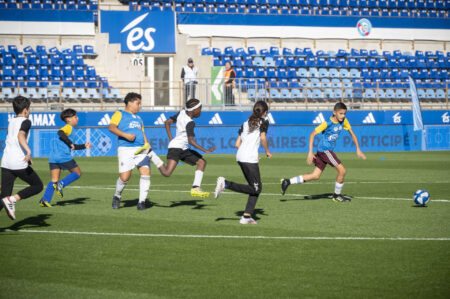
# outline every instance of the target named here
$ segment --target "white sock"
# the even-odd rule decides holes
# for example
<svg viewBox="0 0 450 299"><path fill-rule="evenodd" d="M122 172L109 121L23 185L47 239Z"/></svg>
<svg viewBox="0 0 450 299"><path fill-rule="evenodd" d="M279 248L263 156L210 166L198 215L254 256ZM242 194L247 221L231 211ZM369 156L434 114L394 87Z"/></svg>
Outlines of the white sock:
<svg viewBox="0 0 450 299"><path fill-rule="evenodd" d="M145 202L146 199L149 191L150 185L150 176L145 176L141 175L139 185L139 202Z"/></svg>
<svg viewBox="0 0 450 299"><path fill-rule="evenodd" d="M200 170L196 170L195 172L194 183L193 181L193 186L197 186L200 187L202 181L203 175L204 172Z"/></svg>
<svg viewBox="0 0 450 299"><path fill-rule="evenodd" d="M119 178L121 177L119 177L116 183L116 187L115 196L120 198L121 196L121 194L127 183L128 182L124 182Z"/></svg>
<svg viewBox="0 0 450 299"><path fill-rule="evenodd" d="M153 164L158 168L160 168L164 163L159 157L157 154L152 151L148 156L149 156Z"/></svg>
<svg viewBox="0 0 450 299"><path fill-rule="evenodd" d="M301 176L294 177L290 179L290 183L293 184L299 184L304 183L304 180L302 176L300 175Z"/></svg>
<svg viewBox="0 0 450 299"><path fill-rule="evenodd" d="M343 187L344 183L340 183L336 182L335 185L335 189L334 193L337 194L341 194L341 191Z"/></svg>

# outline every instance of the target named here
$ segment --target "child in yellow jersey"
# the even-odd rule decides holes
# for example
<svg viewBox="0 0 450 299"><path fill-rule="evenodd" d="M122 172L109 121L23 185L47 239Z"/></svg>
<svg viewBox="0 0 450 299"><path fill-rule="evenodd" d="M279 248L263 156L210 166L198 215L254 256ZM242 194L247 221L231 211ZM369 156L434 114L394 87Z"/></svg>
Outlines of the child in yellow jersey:
<svg viewBox="0 0 450 299"><path fill-rule="evenodd" d="M81 170L73 158L71 152L74 150L81 150L92 147L91 143L88 142L84 144L73 144L69 137L72 133L73 128L78 124L78 117L76 111L72 109L67 109L61 112L60 118L67 124L57 132L58 137L53 140L52 146L49 158L49 164L51 176L51 180L47 185L46 189L40 203L41 207L51 207L50 203L55 190L61 199L63 196L63 188L66 187L73 182L79 179L81 175ZM60 181L61 170L67 170L71 173Z"/></svg>
<svg viewBox="0 0 450 299"><path fill-rule="evenodd" d="M309 152L307 158L307 163L311 165L314 161L315 167L312 173L302 175L288 179L281 179L281 189L283 196L290 184L299 184L313 180L318 180L320 177L327 164L329 164L336 169L337 175L333 197L333 201L338 202L347 202L351 199L342 196L341 191L343 187L346 170L341 162L333 151L336 145L336 141L343 129L349 132L356 147L357 156L365 160L367 158L360 149L358 141L356 136L352 130L350 124L346 118L347 106L343 103L339 102L334 106L333 115L328 121L325 121L320 125L310 134L309 143ZM317 153L315 156L313 153L313 144L315 136L321 133L323 136L319 143Z"/></svg>
<svg viewBox="0 0 450 299"><path fill-rule="evenodd" d="M145 146L149 147L148 141L144 131L144 125L142 120L137 114L141 107L141 95L136 93L128 93L124 100L126 106L124 110L116 111L112 117L109 127L110 132L118 136L119 142L118 152L119 168L119 177L116 183L116 190L113 197L112 206L115 210L120 207L121 194L131 176L132 171L136 166L140 172L139 195L139 201L137 206L138 210L146 210L145 202L147 197L150 186L150 159L159 169L163 164L162 160L150 149L149 154L140 153L134 154Z"/></svg>

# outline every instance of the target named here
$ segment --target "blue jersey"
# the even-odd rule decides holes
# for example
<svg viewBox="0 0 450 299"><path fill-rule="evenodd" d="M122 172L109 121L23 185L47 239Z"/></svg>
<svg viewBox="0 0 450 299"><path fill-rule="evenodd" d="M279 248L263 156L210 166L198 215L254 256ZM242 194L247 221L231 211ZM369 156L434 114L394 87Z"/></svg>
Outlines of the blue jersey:
<svg viewBox="0 0 450 299"><path fill-rule="evenodd" d="M347 130L352 129L346 117L343 122L334 122L331 118L327 121L324 121L322 124L315 128L316 133L322 133L322 138L319 143L318 148L318 152L333 151L337 142L336 141L341 133L342 129Z"/></svg>
<svg viewBox="0 0 450 299"><path fill-rule="evenodd" d="M63 140L61 140L59 136L56 136L52 141L51 147L51 151L49 157L49 163L62 163L67 162L73 159L72 157L71 150L70 146L66 144ZM73 130L72 126L68 124L65 125L65 126L60 129L68 138L70 136Z"/></svg>
<svg viewBox="0 0 450 299"><path fill-rule="evenodd" d="M125 133L130 133L136 136L135 140L131 142L124 138L119 136L118 147L140 147L145 144L144 131L144 127L142 119L138 115L128 112L121 110L115 112L111 119L111 123L117 125L118 129Z"/></svg>

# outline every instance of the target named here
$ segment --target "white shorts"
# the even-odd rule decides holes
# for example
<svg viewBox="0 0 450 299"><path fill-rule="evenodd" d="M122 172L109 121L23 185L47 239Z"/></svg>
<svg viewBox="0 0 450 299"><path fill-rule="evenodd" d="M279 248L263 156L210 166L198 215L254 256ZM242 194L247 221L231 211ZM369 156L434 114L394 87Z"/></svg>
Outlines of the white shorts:
<svg viewBox="0 0 450 299"><path fill-rule="evenodd" d="M143 154L135 155L134 154L139 147L119 147L118 150L119 172L120 173L126 172L131 170L137 167L146 167L150 168L150 159L147 155Z"/></svg>

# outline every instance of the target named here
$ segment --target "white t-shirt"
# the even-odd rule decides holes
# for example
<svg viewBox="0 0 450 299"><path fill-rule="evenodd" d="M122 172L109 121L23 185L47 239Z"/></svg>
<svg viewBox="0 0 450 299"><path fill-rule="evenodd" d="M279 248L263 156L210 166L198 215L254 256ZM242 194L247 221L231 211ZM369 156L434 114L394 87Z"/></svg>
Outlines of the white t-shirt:
<svg viewBox="0 0 450 299"><path fill-rule="evenodd" d="M29 131L31 127L31 121L24 117L16 117L9 122L8 128L8 132L5 144L6 144L1 162L1 167L9 169L14 170L26 169L28 166L28 162L24 161L26 155L26 151L20 144L18 138L18 134L21 130L26 133L26 137L27 143L29 138Z"/></svg>
<svg viewBox="0 0 450 299"><path fill-rule="evenodd" d="M238 162L251 163L258 163L258 152L260 144L260 136L261 132L267 133L267 131L269 124L267 120L261 120L259 126L250 133L249 126L249 122L247 121L240 127L239 133L242 142L238 150L236 155L236 159Z"/></svg>
<svg viewBox="0 0 450 299"><path fill-rule="evenodd" d="M176 124L176 136L169 142L168 148L179 148L184 150L188 149L188 137L190 136L195 137L194 131L195 123L187 114L185 110L181 110L179 113L169 118Z"/></svg>

